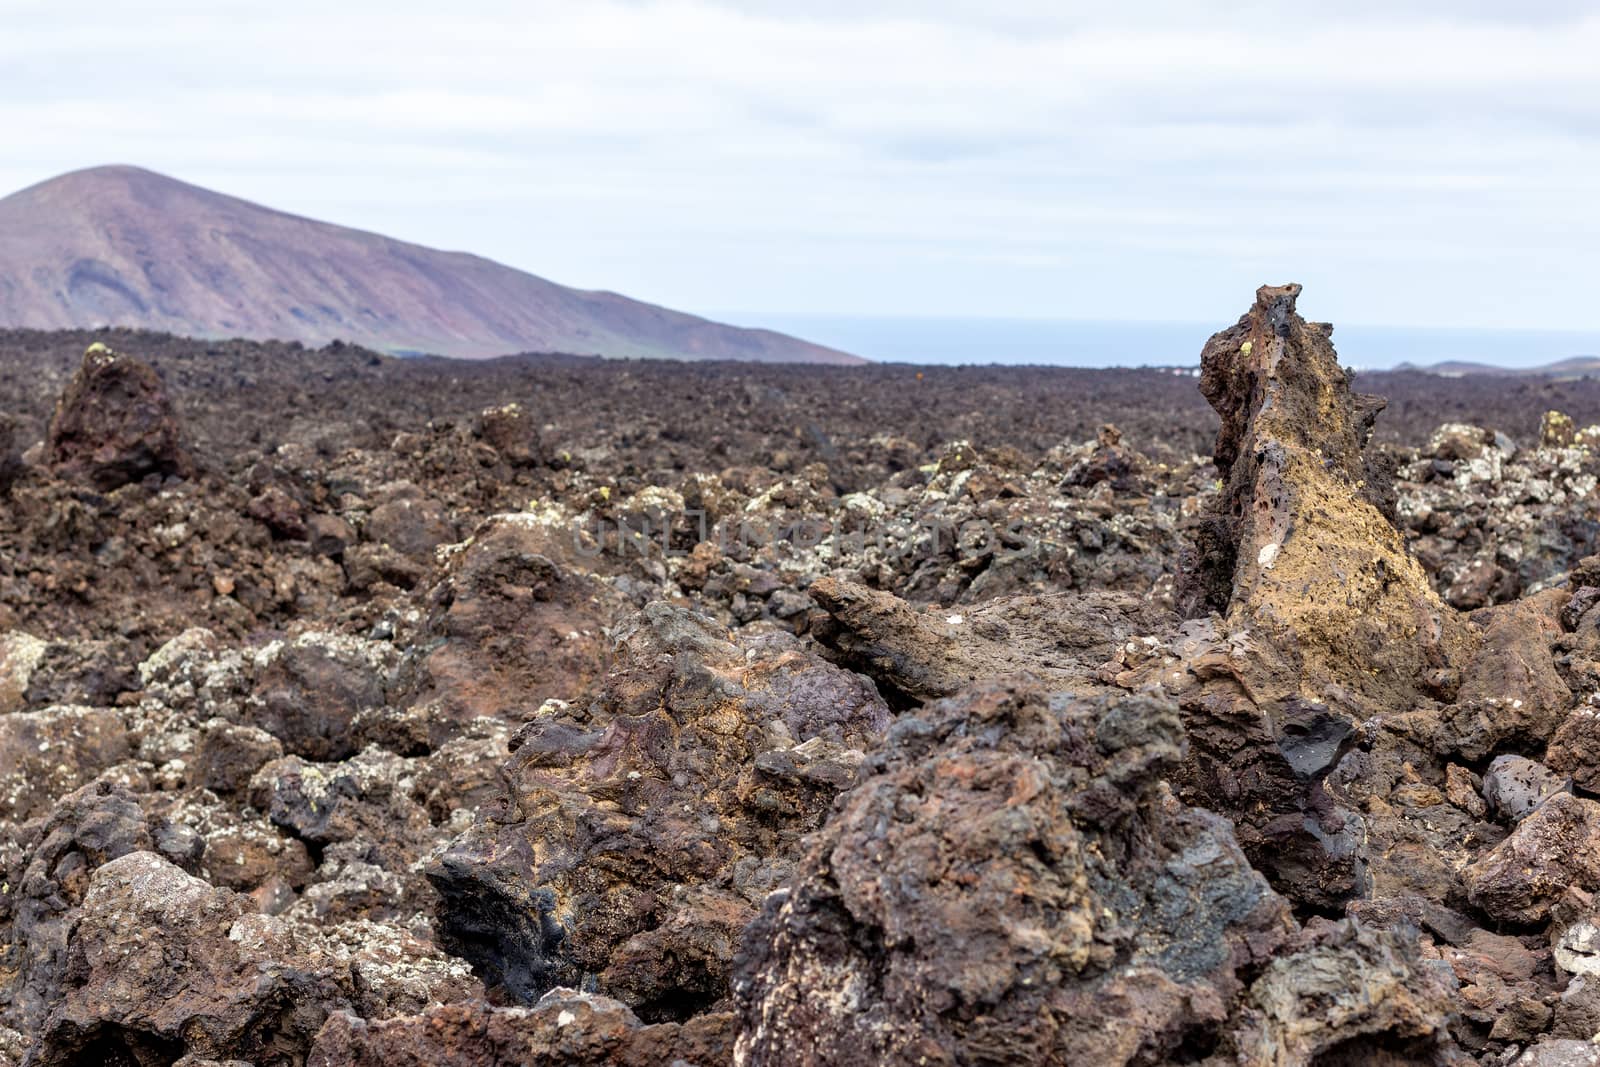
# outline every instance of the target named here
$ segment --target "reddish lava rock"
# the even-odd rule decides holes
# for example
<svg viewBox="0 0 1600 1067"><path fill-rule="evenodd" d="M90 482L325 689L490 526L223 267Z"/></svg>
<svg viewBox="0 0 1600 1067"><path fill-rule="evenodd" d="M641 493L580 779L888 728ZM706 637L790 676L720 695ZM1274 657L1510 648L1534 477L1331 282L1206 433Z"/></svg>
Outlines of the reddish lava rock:
<svg viewBox="0 0 1600 1067"><path fill-rule="evenodd" d="M192 461L184 447L173 405L158 375L151 366L96 343L86 351L81 368L62 397L49 424L48 461L62 474L85 477L97 488L107 492L150 475L185 477L192 472Z"/></svg>

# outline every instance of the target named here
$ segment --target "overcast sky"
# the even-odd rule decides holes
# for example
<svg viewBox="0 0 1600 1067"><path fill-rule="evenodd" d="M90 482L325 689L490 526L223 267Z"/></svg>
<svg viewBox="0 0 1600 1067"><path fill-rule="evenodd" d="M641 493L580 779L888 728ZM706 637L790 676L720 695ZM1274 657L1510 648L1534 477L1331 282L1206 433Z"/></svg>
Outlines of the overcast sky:
<svg viewBox="0 0 1600 1067"><path fill-rule="evenodd" d="M131 3L0 0L0 185L8 191L72 168L131 162L283 209L497 259L568 284L608 288L690 310L1229 321L1261 281L1303 281L1306 313L1338 322L1599 329L1600 22L1577 3L1349 2L1304 5L963 0L612 3L155 0Z"/></svg>

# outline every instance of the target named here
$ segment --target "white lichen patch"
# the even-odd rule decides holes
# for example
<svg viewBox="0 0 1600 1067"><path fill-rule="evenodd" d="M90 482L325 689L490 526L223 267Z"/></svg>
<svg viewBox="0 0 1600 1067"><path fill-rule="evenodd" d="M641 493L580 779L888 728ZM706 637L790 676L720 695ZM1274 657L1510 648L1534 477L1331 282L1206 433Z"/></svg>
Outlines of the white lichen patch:
<svg viewBox="0 0 1600 1067"><path fill-rule="evenodd" d="M0 638L0 715L24 707L24 696L34 673L43 659L48 648L47 643L29 634L19 631L10 631Z"/></svg>

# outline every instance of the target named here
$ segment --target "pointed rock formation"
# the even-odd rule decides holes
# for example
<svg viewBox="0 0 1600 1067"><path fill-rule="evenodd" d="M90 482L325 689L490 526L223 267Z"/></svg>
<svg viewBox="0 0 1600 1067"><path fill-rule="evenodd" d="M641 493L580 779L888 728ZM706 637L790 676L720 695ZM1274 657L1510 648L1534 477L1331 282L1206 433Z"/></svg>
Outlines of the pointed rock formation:
<svg viewBox="0 0 1600 1067"><path fill-rule="evenodd" d="M1366 450L1382 399L1353 393L1331 342L1331 326L1306 322L1294 309L1301 286L1262 286L1251 309L1233 326L1212 336L1203 350L1201 389L1222 420L1214 455L1224 487L1197 530L1198 559L1189 577L1192 607L1216 613L1188 622L1162 656L1142 650L1118 681L1132 689L1157 684L1180 701L1192 748L1180 782L1185 798L1230 814L1253 861L1299 904L1331 909L1371 889L1366 827L1352 798L1331 796L1325 781L1377 715L1420 712L1436 733L1441 727L1441 702L1454 700L1476 639L1467 619L1441 601L1390 519L1386 465Z"/></svg>
<svg viewBox="0 0 1600 1067"><path fill-rule="evenodd" d="M173 405L160 378L149 365L121 354L99 343L86 350L82 366L60 399L49 426L47 446L48 461L62 475L84 477L102 491L109 491L151 475L186 477L193 472L192 460L184 447Z"/></svg>
<svg viewBox="0 0 1600 1067"><path fill-rule="evenodd" d="M1463 663L1469 642L1466 623L1441 602L1391 521L1384 467L1366 449L1383 399L1351 392L1349 375L1338 364L1328 324L1308 323L1294 310L1300 285L1260 287L1255 304L1234 326L1213 336L1203 349L1201 390L1222 419L1214 458L1226 486L1205 526L1199 575L1209 604L1224 613L1230 632L1248 631L1279 660L1270 680L1257 676L1253 695L1258 702L1299 698L1347 710L1397 706L1409 698L1437 695L1447 671Z"/></svg>

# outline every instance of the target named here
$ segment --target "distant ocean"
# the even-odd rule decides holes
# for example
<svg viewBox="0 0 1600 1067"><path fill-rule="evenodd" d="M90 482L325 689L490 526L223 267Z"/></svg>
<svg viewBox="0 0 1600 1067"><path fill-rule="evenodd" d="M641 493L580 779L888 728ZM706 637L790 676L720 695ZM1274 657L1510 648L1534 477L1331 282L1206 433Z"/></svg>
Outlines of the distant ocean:
<svg viewBox="0 0 1600 1067"><path fill-rule="evenodd" d="M1232 322L1192 323L960 318L880 317L738 312L711 316L738 325L770 328L879 361L939 364L1039 364L1086 367L1105 366L1194 366L1208 336ZM1505 366L1536 366L1576 356L1600 355L1600 331L1489 330L1337 325L1333 337L1344 365L1379 370L1405 362L1425 364L1462 360Z"/></svg>

